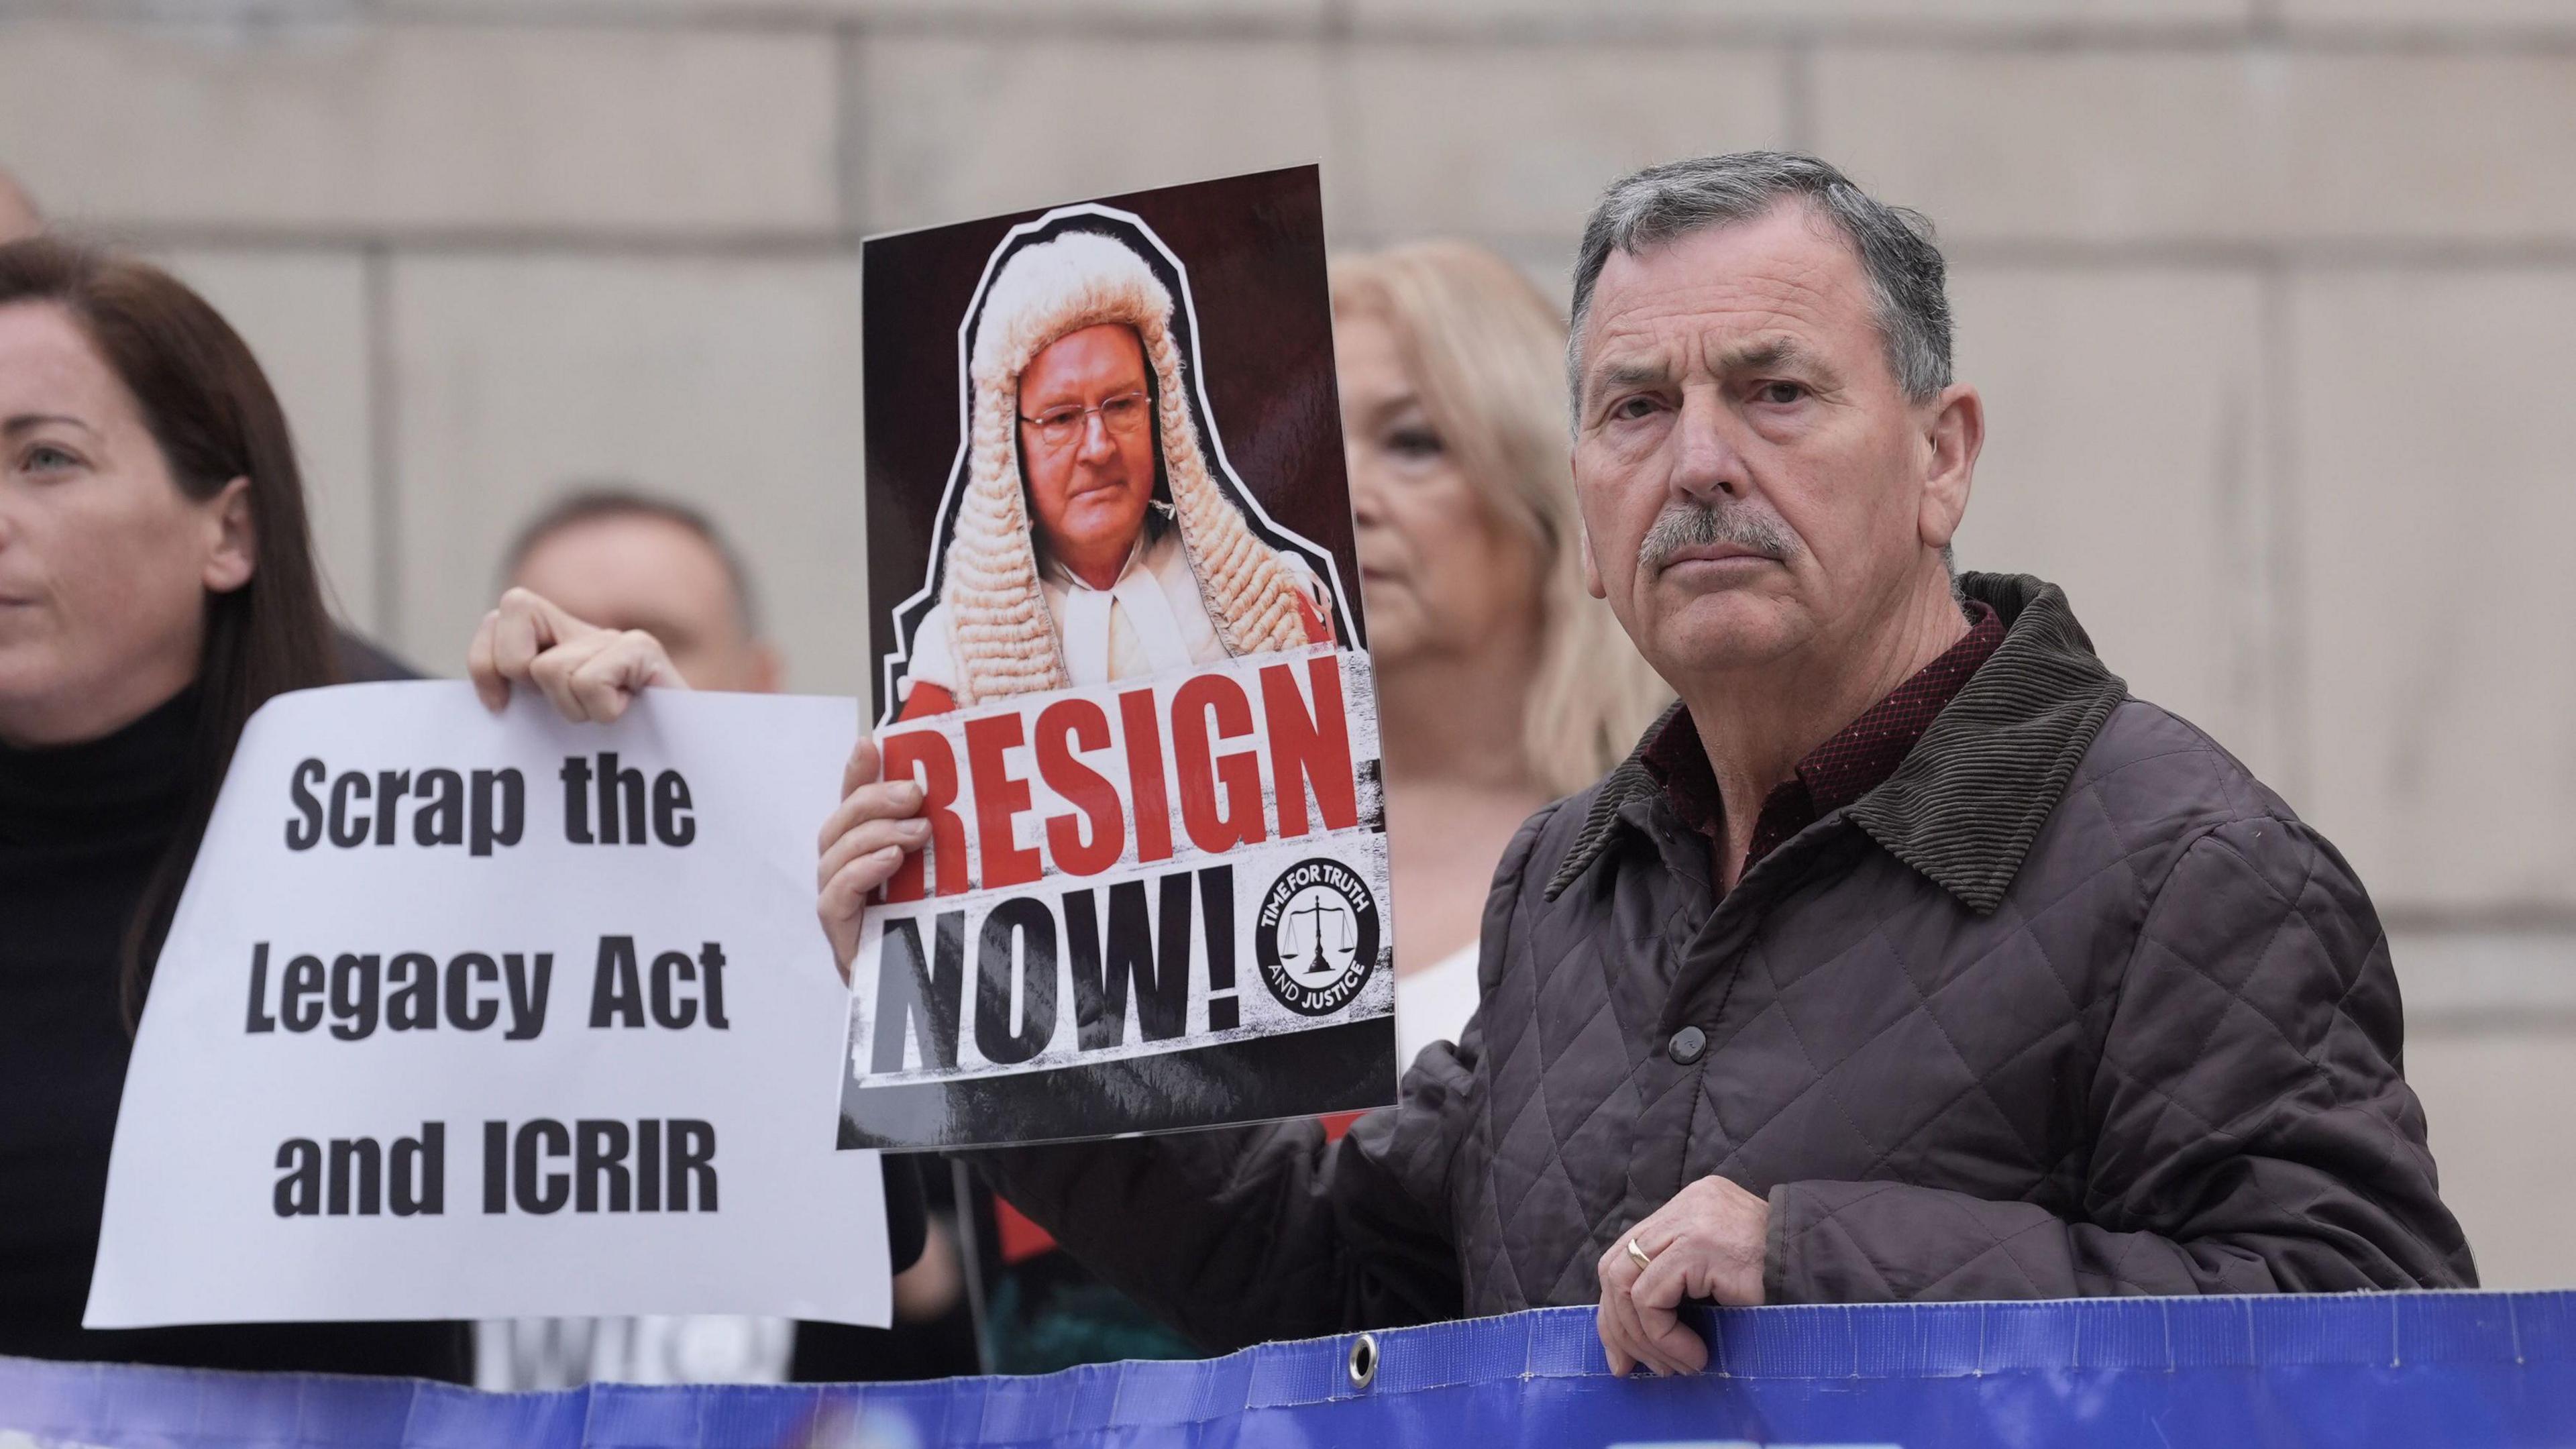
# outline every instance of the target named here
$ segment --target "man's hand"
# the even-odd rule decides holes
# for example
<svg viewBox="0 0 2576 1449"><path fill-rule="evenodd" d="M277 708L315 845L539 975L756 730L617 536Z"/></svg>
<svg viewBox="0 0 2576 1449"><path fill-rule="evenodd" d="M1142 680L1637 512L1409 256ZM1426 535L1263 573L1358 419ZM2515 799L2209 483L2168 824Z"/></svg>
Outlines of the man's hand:
<svg viewBox="0 0 2576 1449"><path fill-rule="evenodd" d="M513 683L534 684L568 720L610 722L621 716L639 691L648 686L688 688L656 638L641 630L614 631L585 623L532 591L513 587L483 619L468 651L469 674L484 705L497 713L506 705Z"/></svg>
<svg viewBox="0 0 2576 1449"><path fill-rule="evenodd" d="M1687 1299L1711 1299L1724 1306L1757 1306L1762 1304L1768 1221L1768 1201L1726 1179L1712 1175L1693 1183L1623 1237L1600 1259L1599 1331L1612 1372L1623 1377L1640 1364L1660 1375L1695 1373L1707 1365L1706 1343L1679 1321L1678 1308ZM1628 1248L1634 1240L1650 1261L1641 1268Z"/></svg>
<svg viewBox="0 0 2576 1449"><path fill-rule="evenodd" d="M843 978L848 980L868 896L896 872L908 851L917 851L930 840L930 822L918 816L926 794L915 780L882 781L880 753L872 737L862 733L845 767L842 802L825 821L819 839L818 914Z"/></svg>

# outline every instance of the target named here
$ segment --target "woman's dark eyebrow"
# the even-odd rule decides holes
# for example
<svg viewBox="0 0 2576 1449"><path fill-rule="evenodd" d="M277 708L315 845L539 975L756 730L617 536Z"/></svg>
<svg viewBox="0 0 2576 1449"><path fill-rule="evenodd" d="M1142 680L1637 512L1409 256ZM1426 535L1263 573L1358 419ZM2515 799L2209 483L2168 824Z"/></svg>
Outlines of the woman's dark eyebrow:
<svg viewBox="0 0 2576 1449"><path fill-rule="evenodd" d="M65 424L94 434L96 430L81 419L67 415L49 414L18 414L10 417L4 422L0 422L0 435L13 436L47 424Z"/></svg>

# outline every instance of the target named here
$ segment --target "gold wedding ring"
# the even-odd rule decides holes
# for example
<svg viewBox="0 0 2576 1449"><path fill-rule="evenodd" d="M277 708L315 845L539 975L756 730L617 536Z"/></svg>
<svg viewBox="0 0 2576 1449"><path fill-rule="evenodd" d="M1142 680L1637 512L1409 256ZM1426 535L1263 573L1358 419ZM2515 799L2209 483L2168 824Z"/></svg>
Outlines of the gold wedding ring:
<svg viewBox="0 0 2576 1449"><path fill-rule="evenodd" d="M1651 1266L1652 1257L1641 1246L1638 1240L1632 1236L1626 1244L1626 1250L1629 1257L1641 1271Z"/></svg>

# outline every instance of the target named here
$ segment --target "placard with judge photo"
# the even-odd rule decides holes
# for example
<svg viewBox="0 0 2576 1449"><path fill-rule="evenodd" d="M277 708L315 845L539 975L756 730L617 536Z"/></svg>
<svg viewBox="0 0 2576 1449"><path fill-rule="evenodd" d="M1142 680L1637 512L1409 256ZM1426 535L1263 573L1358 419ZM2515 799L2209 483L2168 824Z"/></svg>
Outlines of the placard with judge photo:
<svg viewBox="0 0 2576 1449"><path fill-rule="evenodd" d="M932 837L869 907L856 961L840 1132L843 1147L921 1147L1052 1140L1212 1125L1381 1105L1394 1097L1392 934L1372 683L1358 603L1337 407L1317 174L1308 166L868 240L864 247L868 526L879 690L873 706L887 777L921 782Z"/></svg>

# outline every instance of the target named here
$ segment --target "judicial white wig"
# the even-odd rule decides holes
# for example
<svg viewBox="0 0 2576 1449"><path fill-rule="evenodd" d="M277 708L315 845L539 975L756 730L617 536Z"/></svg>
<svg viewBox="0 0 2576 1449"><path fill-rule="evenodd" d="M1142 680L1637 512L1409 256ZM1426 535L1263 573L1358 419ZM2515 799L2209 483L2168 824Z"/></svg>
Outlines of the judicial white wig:
<svg viewBox="0 0 2576 1449"><path fill-rule="evenodd" d="M1140 337L1155 389L1157 442L1172 515L1212 624L1230 655L1292 649L1307 643L1298 605L1304 594L1299 571L1257 533L1211 472L1202 451L1172 325L1174 298L1143 257L1113 235L1069 229L1011 254L986 291L971 350L967 478L949 539L939 598L947 609L960 674L954 692L960 708L1019 693L1067 687L1070 681L1057 628L1044 599L1019 457L1018 395L1021 373L1043 348L1072 332L1104 323L1128 324Z"/></svg>

